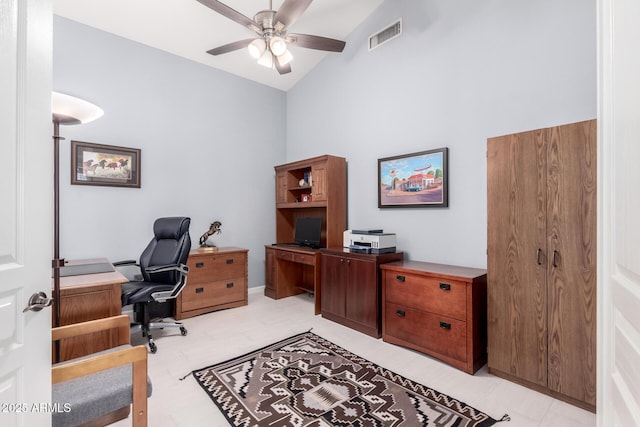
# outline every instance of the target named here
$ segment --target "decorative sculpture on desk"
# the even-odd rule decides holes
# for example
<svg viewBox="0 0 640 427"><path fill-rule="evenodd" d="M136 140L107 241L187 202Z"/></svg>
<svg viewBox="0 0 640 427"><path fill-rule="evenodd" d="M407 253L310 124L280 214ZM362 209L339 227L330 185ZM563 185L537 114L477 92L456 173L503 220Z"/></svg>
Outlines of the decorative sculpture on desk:
<svg viewBox="0 0 640 427"><path fill-rule="evenodd" d="M199 242L201 248L214 248L217 246L208 244L207 242L210 236L221 233L221 225L222 225L220 221L214 221L210 226L210 228L200 237Z"/></svg>

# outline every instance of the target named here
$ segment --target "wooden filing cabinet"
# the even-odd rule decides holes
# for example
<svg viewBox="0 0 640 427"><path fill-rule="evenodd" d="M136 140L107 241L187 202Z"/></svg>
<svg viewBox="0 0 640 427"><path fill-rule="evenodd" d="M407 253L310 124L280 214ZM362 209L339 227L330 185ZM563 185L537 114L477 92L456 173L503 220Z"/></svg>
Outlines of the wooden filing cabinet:
<svg viewBox="0 0 640 427"><path fill-rule="evenodd" d="M247 305L248 301L247 293L248 283L247 249L230 247L221 247L216 250L206 249L199 249L191 251L187 262L189 269L186 286L176 300L176 319L178 320L222 309L237 307Z"/></svg>
<svg viewBox="0 0 640 427"><path fill-rule="evenodd" d="M383 329L382 336L384 341L414 349L435 357L470 374L474 373L487 362L487 282L485 270L455 266L414 261L402 261L380 265L383 272Z"/></svg>
<svg viewBox="0 0 640 427"><path fill-rule="evenodd" d="M379 266L386 263L403 259L403 253L374 254L352 253L347 249L341 248L322 249L321 266L322 264L321 281L322 296L321 309L323 317L377 338L381 337L381 280Z"/></svg>

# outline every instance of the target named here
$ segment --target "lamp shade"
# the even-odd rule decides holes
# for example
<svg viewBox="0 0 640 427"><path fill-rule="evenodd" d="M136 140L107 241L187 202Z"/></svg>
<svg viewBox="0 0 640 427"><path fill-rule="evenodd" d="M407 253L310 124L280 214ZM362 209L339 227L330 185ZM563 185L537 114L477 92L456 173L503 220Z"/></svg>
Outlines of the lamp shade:
<svg viewBox="0 0 640 427"><path fill-rule="evenodd" d="M277 60L280 65L283 66L289 63L293 58L293 56L288 49L281 55L277 56Z"/></svg>
<svg viewBox="0 0 640 427"><path fill-rule="evenodd" d="M284 54L287 49L287 48L285 40L280 37L276 36L270 39L270 48L272 52L275 56L279 56L283 54Z"/></svg>
<svg viewBox="0 0 640 427"><path fill-rule="evenodd" d="M268 68L272 68L274 64L273 61L273 56L271 52L272 51L266 50L263 55L262 55L258 61L258 65L259 64Z"/></svg>
<svg viewBox="0 0 640 427"><path fill-rule="evenodd" d="M258 59L264 54L266 47L266 42L261 38L252 41L247 47L250 54L253 58Z"/></svg>
<svg viewBox="0 0 640 427"><path fill-rule="evenodd" d="M102 116L104 112L101 108L87 101L68 95L56 92L52 92L52 110L53 120L61 124L68 125L82 124L90 122Z"/></svg>

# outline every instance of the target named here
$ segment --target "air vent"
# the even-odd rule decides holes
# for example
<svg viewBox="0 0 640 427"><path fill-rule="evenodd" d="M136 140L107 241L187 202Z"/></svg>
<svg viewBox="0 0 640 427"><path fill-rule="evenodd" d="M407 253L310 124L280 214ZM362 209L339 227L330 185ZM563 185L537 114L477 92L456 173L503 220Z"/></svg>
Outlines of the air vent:
<svg viewBox="0 0 640 427"><path fill-rule="evenodd" d="M369 39L369 51L370 51L386 43L402 34L402 19L400 18L395 22L387 27L370 36Z"/></svg>

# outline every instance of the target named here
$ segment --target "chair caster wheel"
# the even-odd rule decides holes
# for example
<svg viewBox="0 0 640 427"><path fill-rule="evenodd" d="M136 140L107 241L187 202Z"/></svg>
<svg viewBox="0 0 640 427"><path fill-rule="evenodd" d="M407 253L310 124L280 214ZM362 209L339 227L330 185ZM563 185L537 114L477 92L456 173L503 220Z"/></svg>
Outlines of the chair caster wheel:
<svg viewBox="0 0 640 427"><path fill-rule="evenodd" d="M149 344L149 348L151 353L154 354L157 352L157 346L154 342L150 342Z"/></svg>
<svg viewBox="0 0 640 427"><path fill-rule="evenodd" d="M180 331L182 336L186 336L188 332L186 328L184 327L180 327Z"/></svg>

